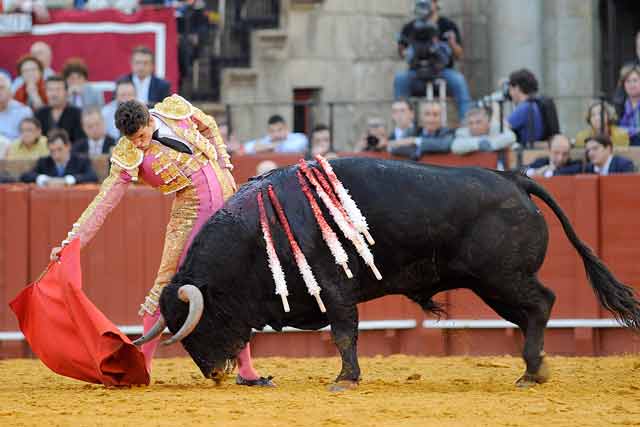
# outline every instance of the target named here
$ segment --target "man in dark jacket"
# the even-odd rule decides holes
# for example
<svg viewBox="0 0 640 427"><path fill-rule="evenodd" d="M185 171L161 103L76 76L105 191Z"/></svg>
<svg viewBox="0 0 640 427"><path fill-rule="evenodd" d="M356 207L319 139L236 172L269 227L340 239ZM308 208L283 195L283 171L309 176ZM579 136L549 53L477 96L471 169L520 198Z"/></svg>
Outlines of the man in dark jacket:
<svg viewBox="0 0 640 427"><path fill-rule="evenodd" d="M106 155L110 154L111 150L115 145L116 141L106 133L106 129L103 117L100 108L94 106L84 110L82 114L82 126L87 138L82 139L74 142L72 148L72 153L91 158L102 155Z"/></svg>
<svg viewBox="0 0 640 427"><path fill-rule="evenodd" d="M81 123L81 110L69 104L67 100L68 96L67 84L61 76L53 75L46 80L46 90L48 101L48 105L44 106L35 112L35 116L40 122L42 126L42 133L46 135L51 130L57 128L65 129L72 141L76 141L85 137Z"/></svg>
<svg viewBox="0 0 640 427"><path fill-rule="evenodd" d="M51 154L47 157L43 157L39 159L32 171L24 173L21 177L21 182L36 182L38 186L65 186L98 181L96 174L92 167L90 160L71 153L71 144L67 132L63 129L53 129L48 136L48 147Z"/></svg>
<svg viewBox="0 0 640 427"><path fill-rule="evenodd" d="M586 148L588 157L590 161L585 170L586 173L595 173L601 175L606 175L626 173L632 173L636 171L632 161L624 157L612 154L613 148L610 138L606 135L597 135L591 137L586 140Z"/></svg>
<svg viewBox="0 0 640 427"><path fill-rule="evenodd" d="M126 80L131 81L134 85L136 89L136 95L138 100L152 107L155 103L160 102L166 97L170 95L170 86L169 82L154 75L154 54L150 49L144 46L138 46L132 51L131 62L132 73L123 76L117 81Z"/></svg>
<svg viewBox="0 0 640 427"><path fill-rule="evenodd" d="M549 178L549 177L561 175L570 175L582 173L583 163L578 160L571 160L570 155L571 143L565 135L559 134L553 137L550 142L549 152L549 156L542 157L538 158L527 167L526 174L531 177L540 176Z"/></svg>

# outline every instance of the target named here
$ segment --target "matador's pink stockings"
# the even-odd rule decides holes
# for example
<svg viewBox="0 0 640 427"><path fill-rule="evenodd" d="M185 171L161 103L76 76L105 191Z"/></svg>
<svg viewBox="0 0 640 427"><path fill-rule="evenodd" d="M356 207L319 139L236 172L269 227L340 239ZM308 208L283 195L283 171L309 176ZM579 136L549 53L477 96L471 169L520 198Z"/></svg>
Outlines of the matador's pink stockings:
<svg viewBox="0 0 640 427"><path fill-rule="evenodd" d="M250 380L256 380L260 377L252 365L250 346L248 342L247 344L237 357L238 365L238 372L243 379ZM159 344L160 336L142 345L142 351L145 358L145 362L148 372L151 373L152 362L153 356L158 345ZM143 318L143 327L144 333L148 332L156 322L160 315L160 310L156 310L154 314L152 315L145 314Z"/></svg>

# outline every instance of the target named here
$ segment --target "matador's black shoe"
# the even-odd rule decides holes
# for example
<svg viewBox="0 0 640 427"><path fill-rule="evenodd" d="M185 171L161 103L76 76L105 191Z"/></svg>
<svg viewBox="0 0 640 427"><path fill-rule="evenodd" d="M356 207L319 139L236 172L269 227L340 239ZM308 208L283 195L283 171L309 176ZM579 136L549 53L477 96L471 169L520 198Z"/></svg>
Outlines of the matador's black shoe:
<svg viewBox="0 0 640 427"><path fill-rule="evenodd" d="M248 380L242 377L238 374L236 377L236 384L239 385L251 386L268 387L275 387L276 385L272 380L274 376L263 377L253 380Z"/></svg>

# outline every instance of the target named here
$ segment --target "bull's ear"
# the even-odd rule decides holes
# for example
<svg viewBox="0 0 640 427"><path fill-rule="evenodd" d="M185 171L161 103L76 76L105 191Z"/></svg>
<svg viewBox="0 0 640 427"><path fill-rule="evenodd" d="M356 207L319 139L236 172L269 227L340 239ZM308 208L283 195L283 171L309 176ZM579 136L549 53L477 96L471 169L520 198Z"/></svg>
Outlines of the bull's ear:
<svg viewBox="0 0 640 427"><path fill-rule="evenodd" d="M182 285L178 291L178 298L184 302L189 303L189 311L186 320L178 332L171 338L163 342L164 345L169 345L174 343L180 341L191 333L195 328L199 322L202 316L204 308L204 303L202 293L196 286L190 285Z"/></svg>

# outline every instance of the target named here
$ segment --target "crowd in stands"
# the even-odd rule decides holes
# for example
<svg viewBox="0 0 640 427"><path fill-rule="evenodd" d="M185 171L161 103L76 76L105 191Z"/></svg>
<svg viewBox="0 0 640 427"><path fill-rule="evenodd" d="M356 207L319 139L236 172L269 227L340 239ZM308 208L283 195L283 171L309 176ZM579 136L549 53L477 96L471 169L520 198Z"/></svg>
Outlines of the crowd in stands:
<svg viewBox="0 0 640 427"><path fill-rule="evenodd" d="M415 17L403 26L397 41L398 52L407 61L407 69L397 73L393 83L395 98L388 117L368 117L364 133L353 145L356 151L383 151L395 156L415 160L438 153L464 154L540 147L540 141L545 143L546 153L530 163L526 170L527 175L544 177L581 173L605 174L634 172L634 164L614 150L640 145L640 30L635 36L637 56L621 67L617 91L611 103L603 99L594 100L585 109L586 126L575 135L561 134L553 99L540 95L537 77L528 69L515 69L495 93L476 102L471 99L465 76L455 68L455 63L463 57L462 39L457 24L440 13L439 0L415 0ZM96 177L84 168L92 163L81 161L109 154L120 136L114 122L115 111L120 103L136 98L151 106L171 93L170 83L154 74L154 54L148 47L138 46L131 52L129 73L116 79L114 92L106 96L91 85L89 71L82 58L67 58L61 70L52 69L53 51L44 41L36 41L17 62L13 74L0 71L0 159L17 160L38 160L35 168L20 179L42 185L56 185L89 182ZM220 131L233 155L249 155L265 153L303 153L308 157L317 154L335 156L330 126L318 123L307 135L292 131L283 116L275 114L268 118L265 136L242 143L231 133L225 117L218 122ZM455 101L460 127L447 127L453 123L445 119L446 104L426 98L426 84L443 78L448 93ZM74 1L75 7L93 9L102 4L113 6L114 2ZM510 106L510 113L503 117L505 105ZM22 1L14 4L20 10Z"/></svg>

